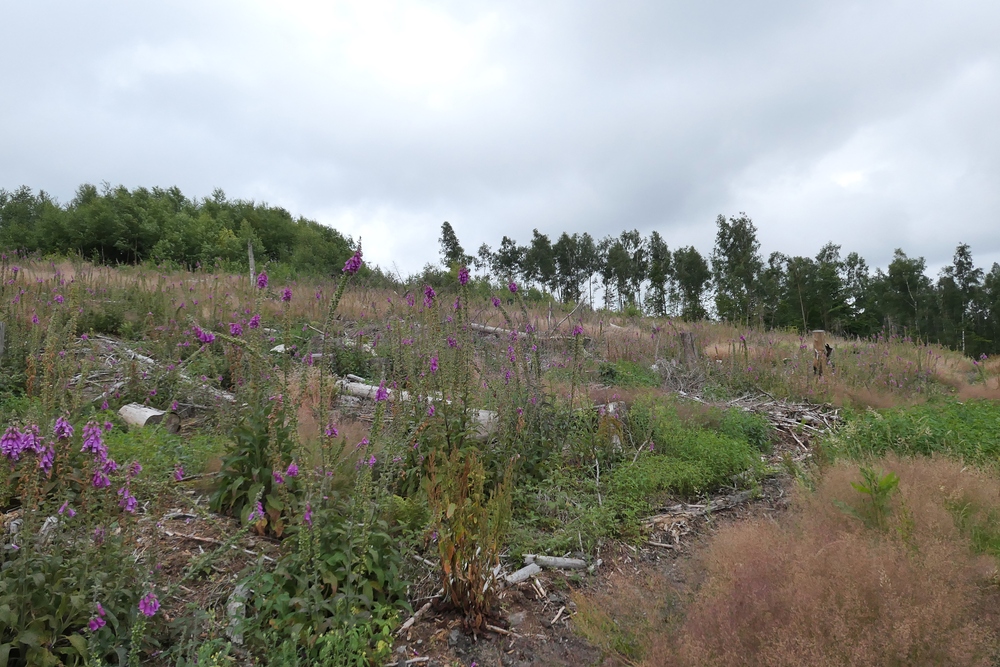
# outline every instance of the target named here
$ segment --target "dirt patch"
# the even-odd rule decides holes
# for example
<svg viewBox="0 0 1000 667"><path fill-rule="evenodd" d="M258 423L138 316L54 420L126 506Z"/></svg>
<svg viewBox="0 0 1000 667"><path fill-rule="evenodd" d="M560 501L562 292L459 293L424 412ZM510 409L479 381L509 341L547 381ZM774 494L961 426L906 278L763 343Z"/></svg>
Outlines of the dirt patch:
<svg viewBox="0 0 1000 667"><path fill-rule="evenodd" d="M506 588L502 596L501 631L472 636L461 632L461 619L452 612L429 610L406 632L397 639L393 660L401 667L414 658L427 658L426 662L408 664L435 667L466 665L513 667L579 667L588 665L610 667L641 664L657 634L677 623L687 602L700 583L700 571L694 564L712 536L722 526L755 518L778 516L789 506L791 477L783 476L764 480L757 497L717 513L705 513L687 519L686 529L668 543L662 533L651 533L650 539L662 546L615 543L602 547L594 556L602 562L593 574L547 569L531 580ZM416 600L415 608L426 600Z"/></svg>

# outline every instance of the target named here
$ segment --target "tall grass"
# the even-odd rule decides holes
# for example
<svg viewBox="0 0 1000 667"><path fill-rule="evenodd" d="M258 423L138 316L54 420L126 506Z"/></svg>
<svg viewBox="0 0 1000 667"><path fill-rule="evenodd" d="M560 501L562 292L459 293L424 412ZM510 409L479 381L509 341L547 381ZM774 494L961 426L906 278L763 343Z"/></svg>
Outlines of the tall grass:
<svg viewBox="0 0 1000 667"><path fill-rule="evenodd" d="M709 665L990 665L998 657L996 632L998 595L995 558L979 556L962 521L956 520L955 506L974 507L979 517L1000 507L1000 483L991 477L943 459L902 459L889 457L876 465L899 475L900 482L887 526L878 532L836 506L844 502L861 512L863 499L851 485L862 477L857 465L843 463L828 470L813 492L800 492L795 513L784 522L761 520L727 526L715 537L705 557L705 582L698 592L675 639L654 638L646 664Z"/></svg>

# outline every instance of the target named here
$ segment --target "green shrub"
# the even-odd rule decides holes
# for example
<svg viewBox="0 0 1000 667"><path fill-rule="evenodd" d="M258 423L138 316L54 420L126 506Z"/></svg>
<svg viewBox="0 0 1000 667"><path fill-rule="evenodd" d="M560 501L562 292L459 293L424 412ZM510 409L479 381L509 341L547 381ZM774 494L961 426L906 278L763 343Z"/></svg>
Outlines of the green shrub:
<svg viewBox="0 0 1000 667"><path fill-rule="evenodd" d="M772 446L773 429L769 421L764 416L734 408L729 408L724 410L718 430L722 433L737 440L745 441L757 450L764 453L770 453Z"/></svg>
<svg viewBox="0 0 1000 667"><path fill-rule="evenodd" d="M253 595L251 602L256 625L251 632L251 642L257 646L289 644L296 647L301 658L316 660L324 644L332 644L332 639L322 640L322 636L332 632L360 641L359 636L367 638L356 646L357 654L373 657L385 649L376 645L383 636L374 630L387 624L395 624L399 610L405 610L406 583L401 576L402 560L398 540L391 536L386 521L376 521L370 525L357 522L356 507L327 493L326 498L309 507L309 520L298 523L294 548L281 558L273 570L255 574L250 582ZM368 664L346 662L333 664ZM301 664L318 664L307 660Z"/></svg>
<svg viewBox="0 0 1000 667"><path fill-rule="evenodd" d="M599 376L602 382L610 385L628 387L658 387L661 383L660 378L656 372L646 365L631 361L603 362L599 368Z"/></svg>
<svg viewBox="0 0 1000 667"><path fill-rule="evenodd" d="M167 480L178 466L182 467L186 475L202 473L210 461L223 453L226 443L221 437L207 434L200 434L185 436L170 433L158 425L131 429L127 431L114 429L106 438L110 455L119 460L136 460L143 466L145 476L153 480Z"/></svg>
<svg viewBox="0 0 1000 667"><path fill-rule="evenodd" d="M941 400L921 405L884 410L848 413L846 425L826 438L823 445L831 455L858 459L893 452L903 455L923 455L940 454L962 458L970 463L983 464L996 463L1000 454L1000 404L992 401L980 400L964 402Z"/></svg>

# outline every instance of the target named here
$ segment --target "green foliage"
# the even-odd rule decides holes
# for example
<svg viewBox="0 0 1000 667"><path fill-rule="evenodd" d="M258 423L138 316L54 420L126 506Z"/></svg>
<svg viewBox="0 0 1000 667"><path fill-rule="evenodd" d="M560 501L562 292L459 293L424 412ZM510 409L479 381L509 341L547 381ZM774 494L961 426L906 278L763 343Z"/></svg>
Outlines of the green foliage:
<svg viewBox="0 0 1000 667"><path fill-rule="evenodd" d="M373 362L373 354L359 340L357 344L339 345L327 349L332 356L331 369L334 373L340 376L352 374L362 377L371 377Z"/></svg>
<svg viewBox="0 0 1000 667"><path fill-rule="evenodd" d="M474 449L463 451L456 449L438 463L433 453L427 479L427 494L433 518L442 570L442 582L448 602L464 613L467 627L479 630L499 611L499 585L494 570L498 564L511 513L511 486L509 473L488 498L484 492L485 472Z"/></svg>
<svg viewBox="0 0 1000 667"><path fill-rule="evenodd" d="M387 522L379 520L369 527L356 522L356 505L329 494L325 501L318 498L315 506L311 506L311 525L300 521L294 537L294 548L281 558L273 570L256 572L250 583L253 593L252 603L256 625L251 631L252 641L261 646L268 644L294 646L303 659L317 660L326 645L329 651L335 645L333 635L338 635L354 646L352 656L368 656L372 661L385 650L378 645L398 620L398 611L405 608L406 585L401 575L402 561L398 540L390 535ZM364 662L345 662L336 664L369 664ZM327 664L307 661L301 664Z"/></svg>
<svg viewBox="0 0 1000 667"><path fill-rule="evenodd" d="M121 665L127 647L134 656L141 650L144 634L136 605L141 594L149 589L150 561L133 557L138 544L134 505L126 503L140 483L136 477L139 472L125 462L120 466L103 454L102 427L96 422L87 423L88 439L82 438L83 423L75 423L75 433L69 434L70 425L63 421L55 434L44 421L41 430L30 424L21 427L22 442L36 441L9 459L7 449L19 434L16 425L4 425L5 450L0 472L0 510L14 509L8 516L11 529L0 532L0 658L7 657L1 664L22 665L83 665L87 659L116 657ZM98 616L105 624L94 631L87 630L88 622ZM34 400L26 403L29 414L38 406Z"/></svg>
<svg viewBox="0 0 1000 667"><path fill-rule="evenodd" d="M167 480L179 464L187 475L202 473L212 459L222 454L226 446L226 441L219 436L202 433L185 436L170 433L158 425L139 428L133 428L128 431L117 429L113 430L105 437L110 455L118 460L137 461L142 465L146 477L156 480Z"/></svg>
<svg viewBox="0 0 1000 667"><path fill-rule="evenodd" d="M42 192L35 195L26 186L11 193L0 189L0 249L48 253L76 254L100 263L138 263L148 260L171 263L192 268L200 264L210 265L217 260L241 271L248 265L247 246L252 244L258 266L268 261L284 263L303 273L322 275L340 267L352 252L351 241L331 228L303 218L294 219L286 210L250 201L227 199L220 189L202 201L189 200L176 188L128 189L123 186L98 188L83 184L70 202L61 207ZM100 326L111 326L116 322L113 317Z"/></svg>
<svg viewBox="0 0 1000 667"><path fill-rule="evenodd" d="M682 421L673 402L642 398L634 404L623 422L606 414L589 422L581 417L574 428L569 431L561 465L550 464L547 477L520 486L515 505L514 551L524 548L555 553L582 548L587 551L608 538L636 538L641 520L669 496L692 497L723 487L750 484L761 469L758 442L767 433L754 416L722 410Z"/></svg>
<svg viewBox="0 0 1000 667"><path fill-rule="evenodd" d="M899 485L899 477L893 472L886 473L882 472L876 473L873 469L861 466L860 471L862 482L851 482L851 486L862 495L860 509L838 500L834 503L844 512L862 521L867 527L883 530L887 527L889 516L891 511L890 502L891 497Z"/></svg>
<svg viewBox="0 0 1000 667"><path fill-rule="evenodd" d="M738 216L727 219L720 214L717 219L717 234L712 256L712 270L716 291L715 300L717 313L722 320L749 325L760 306L760 276L763 266L759 253L760 244L756 236L756 228L751 219L743 212Z"/></svg>
<svg viewBox="0 0 1000 667"><path fill-rule="evenodd" d="M6 553L0 566L0 657L7 656L6 664L12 667L39 665L85 665L88 658L116 656L118 663L124 658L124 646L128 646L132 625L136 620L140 588L144 576L121 535L114 535L112 526L98 542L88 533L83 516L57 528L48 540L22 544L17 554ZM104 608L106 625L94 634L87 629L88 620L98 615L96 602Z"/></svg>
<svg viewBox="0 0 1000 667"><path fill-rule="evenodd" d="M232 433L233 440L224 458L219 484L211 499L212 510L231 512L245 521L254 509L251 501L260 494L263 499L266 527L280 538L285 526L287 494L296 481L286 477L284 485L275 484L274 472L282 473L291 460L293 441L291 428L287 420L283 401L276 397L266 402L263 397L258 397L241 422L234 427Z"/></svg>
<svg viewBox="0 0 1000 667"><path fill-rule="evenodd" d="M757 450L764 453L770 453L772 447L773 429L766 417L736 408L724 409L718 431L738 441L745 441Z"/></svg>
<svg viewBox="0 0 1000 667"><path fill-rule="evenodd" d="M632 387L656 387L660 385L660 378L656 372L647 366L637 362L622 360L622 361L602 363L599 368L599 376L602 382L613 386Z"/></svg>
<svg viewBox="0 0 1000 667"><path fill-rule="evenodd" d="M320 636L312 650L304 651L296 643L286 640L269 653L269 664L273 667L311 667L318 664L327 667L368 667L382 664L391 654L393 641L392 632L398 624L398 609L377 604L373 612L364 623L343 623Z"/></svg>
<svg viewBox="0 0 1000 667"><path fill-rule="evenodd" d="M966 401L942 400L919 405L885 410L847 413L847 424L826 438L823 446L833 455L858 459L893 452L903 455L923 455L940 454L962 458L970 463L994 464L1000 454L1000 404L984 400Z"/></svg>

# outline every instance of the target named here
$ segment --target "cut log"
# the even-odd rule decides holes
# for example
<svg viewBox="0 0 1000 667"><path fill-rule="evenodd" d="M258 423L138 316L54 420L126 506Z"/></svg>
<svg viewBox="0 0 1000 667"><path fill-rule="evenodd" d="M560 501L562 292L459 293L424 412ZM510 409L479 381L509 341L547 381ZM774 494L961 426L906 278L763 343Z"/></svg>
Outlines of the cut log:
<svg viewBox="0 0 1000 667"><path fill-rule="evenodd" d="M119 411L119 415L128 425L141 427L154 424L162 424L169 433L175 434L180 431L181 423L180 417L175 413L160 410L136 403L132 403L123 406Z"/></svg>
<svg viewBox="0 0 1000 667"><path fill-rule="evenodd" d="M506 576L505 579L509 584L514 584L522 582L542 571L541 567L535 563L531 563L520 569Z"/></svg>
<svg viewBox="0 0 1000 667"><path fill-rule="evenodd" d="M550 556L526 554L523 558L527 564L536 564L542 567L560 569L584 569L588 566L585 561L581 559L554 557Z"/></svg>

